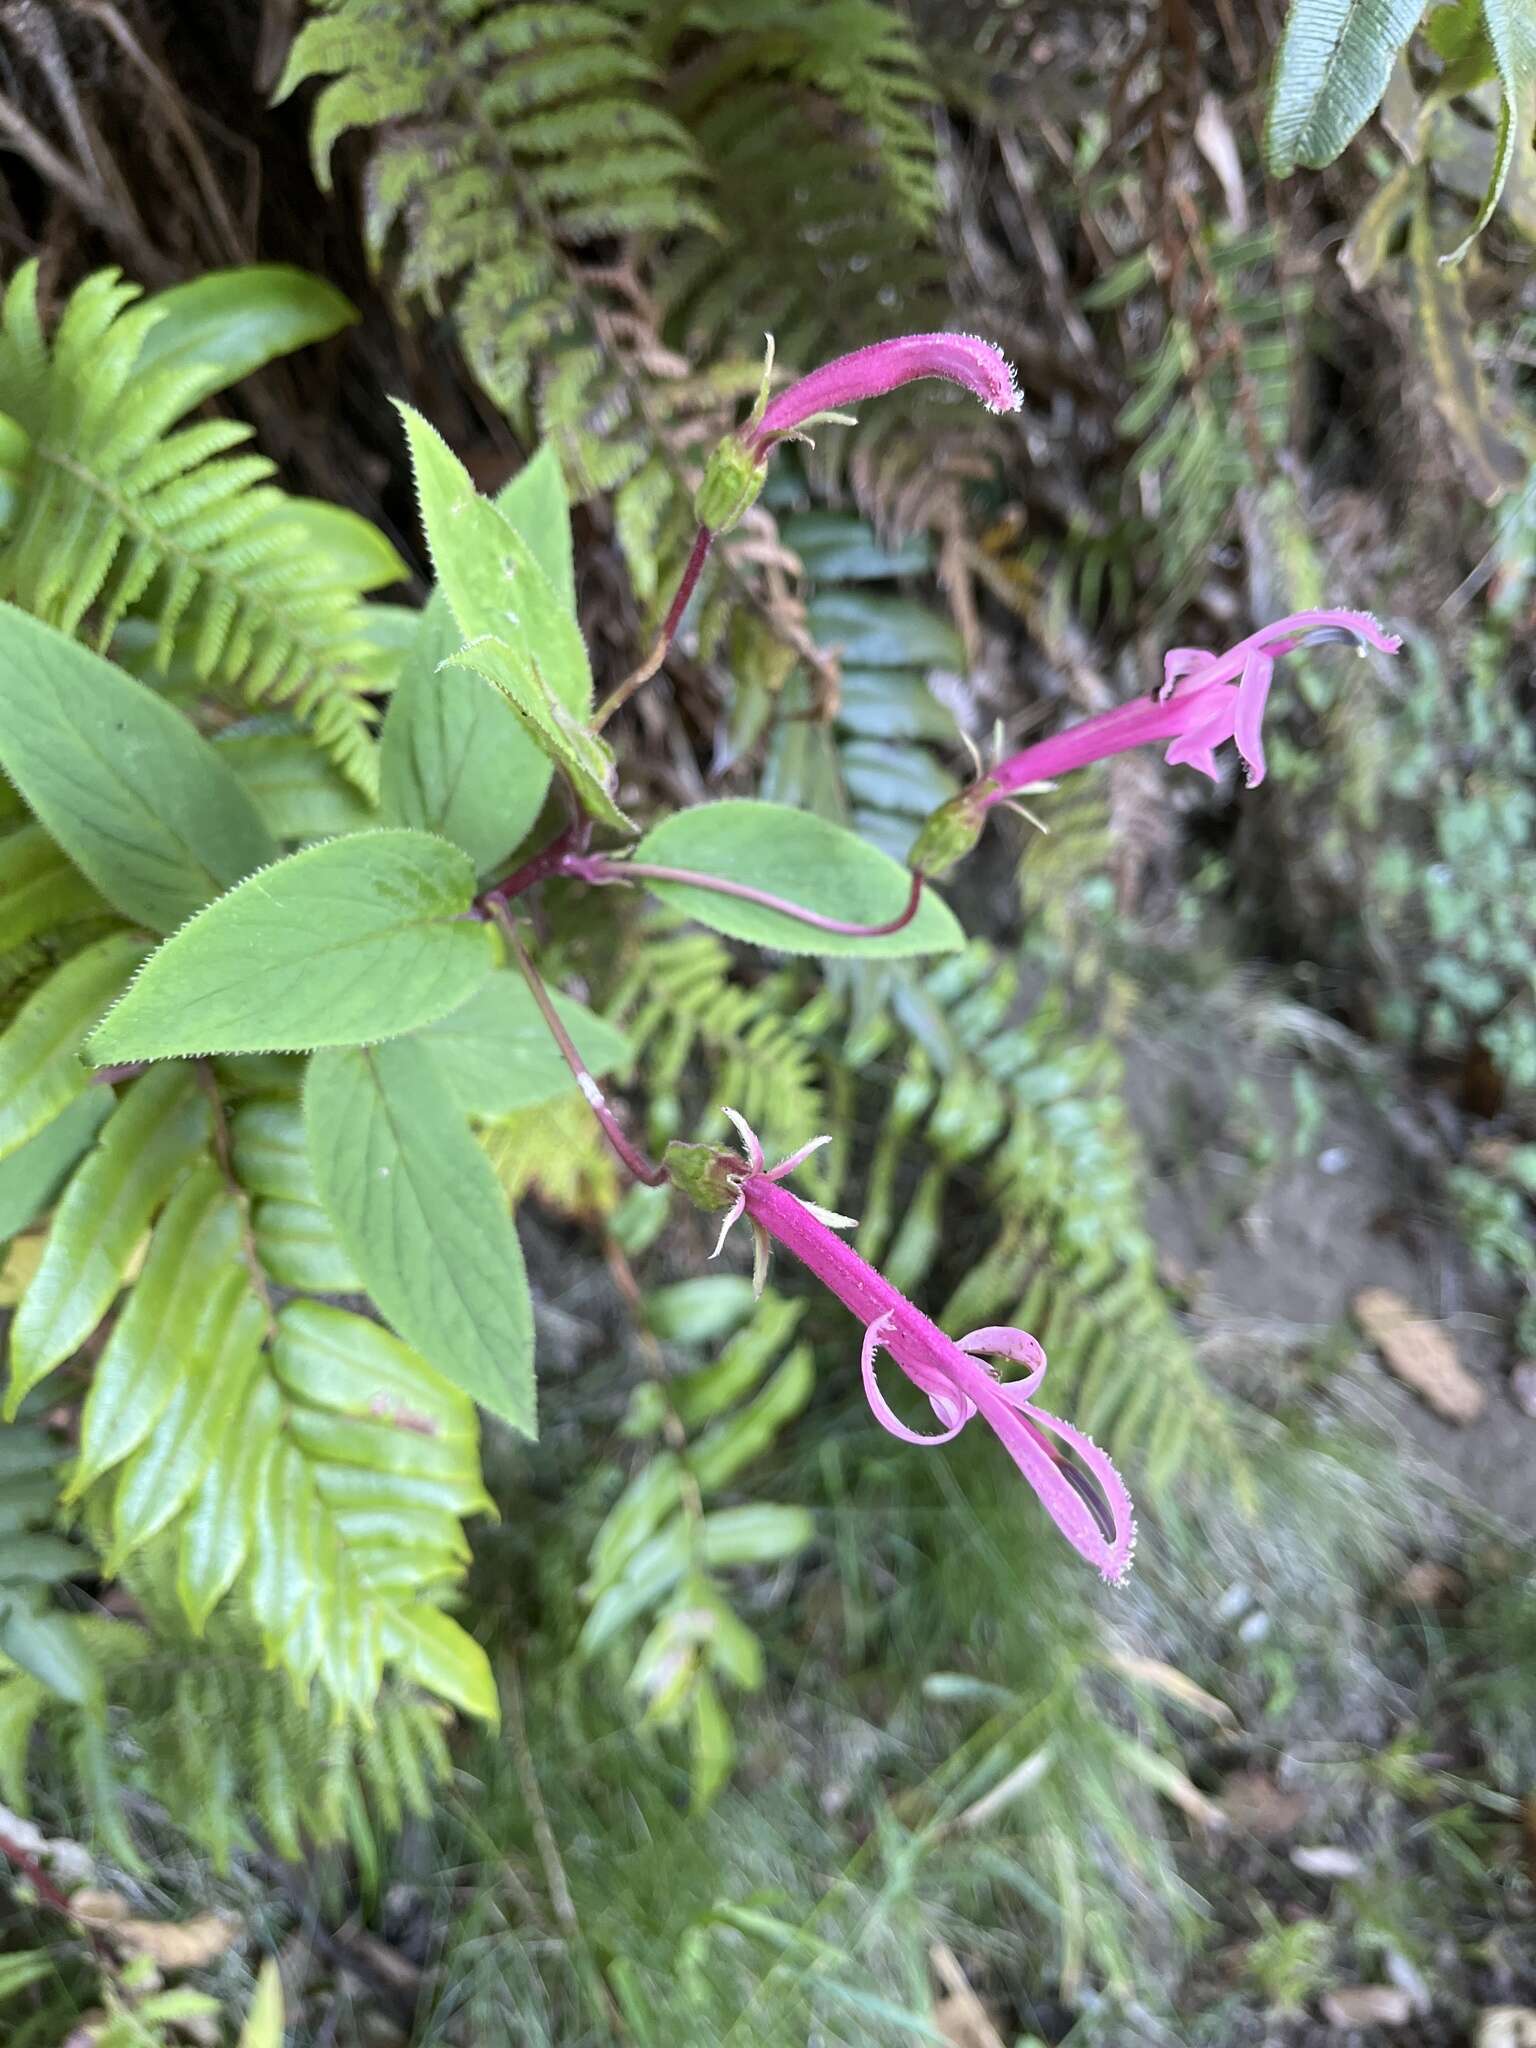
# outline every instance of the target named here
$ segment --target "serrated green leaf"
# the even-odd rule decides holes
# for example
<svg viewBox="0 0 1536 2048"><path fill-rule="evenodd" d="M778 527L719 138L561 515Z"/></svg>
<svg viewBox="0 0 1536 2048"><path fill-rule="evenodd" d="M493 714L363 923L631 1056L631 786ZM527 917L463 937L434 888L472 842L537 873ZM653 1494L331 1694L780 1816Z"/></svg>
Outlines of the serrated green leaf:
<svg viewBox="0 0 1536 2048"><path fill-rule="evenodd" d="M500 490L493 503L523 539L557 596L574 616L576 605L574 560L568 501L560 463L552 443L543 443L524 467Z"/></svg>
<svg viewBox="0 0 1536 2048"><path fill-rule="evenodd" d="M421 832L381 829L334 840L289 856L248 879L182 928L156 952L92 1038L92 1054L100 1063L195 1054L302 1050L381 1039L433 1021L466 1000L494 965L494 938L486 924L465 919L474 894L474 873L463 851Z"/></svg>
<svg viewBox="0 0 1536 2048"><path fill-rule="evenodd" d="M364 830L378 824L378 814L355 789L337 772L309 738L299 733L240 733L222 737L217 743L220 754L228 761L256 805L269 832L277 842L308 842Z"/></svg>
<svg viewBox="0 0 1536 2048"><path fill-rule="evenodd" d="M22 946L30 939L87 918L110 915L109 906L41 827L30 823L0 839L0 956Z"/></svg>
<svg viewBox="0 0 1536 2048"><path fill-rule="evenodd" d="M168 703L110 662L9 604L0 604L0 763L47 830L107 900L127 917L169 932L217 894L275 857L277 849L252 801L226 762Z"/></svg>
<svg viewBox="0 0 1536 2048"><path fill-rule="evenodd" d="M478 874L487 874L506 860L535 824L549 786L549 763L524 733L509 704L478 677L441 666L460 646L462 637L444 596L438 591L424 610L398 679L381 735L381 803L390 820L440 834L468 852Z"/></svg>
<svg viewBox="0 0 1536 2048"><path fill-rule="evenodd" d="M637 862L695 871L764 890L811 911L855 924L876 924L898 917L909 899L910 877L897 862L830 822L787 806L748 799L693 806L662 821L634 849ZM965 942L963 932L943 901L928 887L915 917L899 931L875 938L854 938L822 931L755 904L688 885L647 880L646 887L699 922L735 938L789 952L888 958L955 950Z"/></svg>
<svg viewBox="0 0 1536 2048"><path fill-rule="evenodd" d="M535 1434L532 1313L519 1244L497 1181L425 1044L404 1039L373 1047L322 1052L311 1063L304 1101L311 1161L320 1195L343 1243L387 1320L444 1378L526 1435Z"/></svg>
<svg viewBox="0 0 1536 2048"><path fill-rule="evenodd" d="M41 1261L18 1307L10 1333L11 1377L4 1410L9 1419L32 1388L85 1341L110 1306L134 1250L175 1183L206 1144L212 1128L207 1100L191 1075L178 1069L142 1076L114 1108L91 1155L74 1176L59 1205Z"/></svg>
<svg viewBox="0 0 1536 2048"><path fill-rule="evenodd" d="M99 1127L113 1107L110 1091L96 1087L75 1098L64 1111L0 1164L0 1242L26 1228L46 1208L74 1166L89 1147Z"/></svg>
<svg viewBox="0 0 1536 2048"><path fill-rule="evenodd" d="M495 637L476 638L447 658L447 668L472 671L503 697L527 737L564 774L578 802L595 821L628 836L637 828L618 807L611 793L617 777L612 749L579 719L567 711L551 687L538 658Z"/></svg>
<svg viewBox="0 0 1536 2048"><path fill-rule="evenodd" d="M537 663L549 688L564 709L579 719L590 706L592 683L586 649L571 605L553 584L515 523L490 501L479 496L468 473L433 427L409 406L396 402L406 428L423 520L438 582L465 641L494 637Z"/></svg>
<svg viewBox="0 0 1536 2048"><path fill-rule="evenodd" d="M1292 0L1276 64L1265 130L1266 163L1274 176L1287 177L1298 163L1317 169L1334 161L1380 103L1393 67L1424 11L1423 0Z"/></svg>
<svg viewBox="0 0 1536 2048"><path fill-rule="evenodd" d="M218 1343L221 1316L230 1312L247 1280L240 1253L240 1221L237 1207L210 1160L196 1165L172 1197L155 1228L146 1262L99 1360L81 1416L79 1457L64 1497L71 1500L139 1448L159 1422L181 1377L199 1368Z"/></svg>
<svg viewBox="0 0 1536 2048"><path fill-rule="evenodd" d="M80 1053L84 1040L147 948L135 935L117 932L93 943L64 963L31 996L0 1037L0 1161L14 1153L94 1083Z"/></svg>
<svg viewBox="0 0 1536 2048"><path fill-rule="evenodd" d="M133 369L139 377L152 368L174 370L188 378L183 411L230 386L271 360L334 334L357 320L359 314L342 293L323 279L290 265L247 265L205 273L194 281L159 292L151 302L156 318L145 337Z"/></svg>
<svg viewBox="0 0 1536 2048"><path fill-rule="evenodd" d="M432 1050L444 1080L463 1109L471 1115L500 1116L563 1095L576 1084L524 980L514 972L497 972L460 1008L415 1035ZM556 994L553 1003L590 1072L598 1076L628 1068L634 1056L628 1040L616 1027L572 998Z"/></svg>

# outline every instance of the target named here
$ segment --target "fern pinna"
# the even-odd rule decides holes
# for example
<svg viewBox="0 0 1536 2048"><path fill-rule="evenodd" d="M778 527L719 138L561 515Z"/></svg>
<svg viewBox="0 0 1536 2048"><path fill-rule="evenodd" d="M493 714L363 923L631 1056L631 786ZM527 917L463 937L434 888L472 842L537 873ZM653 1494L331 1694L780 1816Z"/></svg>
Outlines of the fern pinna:
<svg viewBox="0 0 1536 2048"><path fill-rule="evenodd" d="M0 447L10 488L0 502L0 594L68 632L87 631L97 646L137 647L144 666L181 684L225 690L252 704L286 706L312 730L330 757L366 795L378 791L370 692L388 681L390 661L371 625L363 594L404 576L404 566L383 536L352 512L286 495L270 481L276 466L263 455L233 453L252 433L241 421L209 418L178 426L200 403L273 355L335 331L353 316L340 294L299 272L258 268L216 274L145 300L113 270L98 272L73 291L49 336L40 313L38 265L28 262L9 281L0 318Z"/></svg>

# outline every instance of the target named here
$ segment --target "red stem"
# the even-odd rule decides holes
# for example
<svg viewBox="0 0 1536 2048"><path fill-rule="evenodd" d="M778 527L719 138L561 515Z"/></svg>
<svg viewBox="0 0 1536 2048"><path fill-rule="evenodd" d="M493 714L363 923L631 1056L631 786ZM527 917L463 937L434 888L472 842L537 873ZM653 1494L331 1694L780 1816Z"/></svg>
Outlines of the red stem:
<svg viewBox="0 0 1536 2048"><path fill-rule="evenodd" d="M66 1915L70 1914L70 1900L53 1880L37 1859L10 1838L0 1833L0 1852L31 1885L40 1900L54 1910Z"/></svg>
<svg viewBox="0 0 1536 2048"><path fill-rule="evenodd" d="M863 925L833 918L793 903L758 887L679 868L627 860L613 860L599 854L584 864L590 871L585 878L599 883L639 878L685 885L743 900L827 933L856 938L870 938L894 934L912 922L920 906L924 880L922 873L912 872L909 897L901 913L879 924Z"/></svg>
<svg viewBox="0 0 1536 2048"><path fill-rule="evenodd" d="M525 947L515 921L505 903L498 898L487 905L503 933L539 1009L576 1082L616 1155L636 1179L651 1187L665 1185L669 1178L665 1170L651 1164L626 1136L596 1079L591 1075L553 1003Z"/></svg>
<svg viewBox="0 0 1536 2048"><path fill-rule="evenodd" d="M701 525L696 535L679 584L651 652L642 664L620 683L598 709L593 720L593 730L600 730L629 697L658 671L666 656L700 576L714 537L710 529Z"/></svg>

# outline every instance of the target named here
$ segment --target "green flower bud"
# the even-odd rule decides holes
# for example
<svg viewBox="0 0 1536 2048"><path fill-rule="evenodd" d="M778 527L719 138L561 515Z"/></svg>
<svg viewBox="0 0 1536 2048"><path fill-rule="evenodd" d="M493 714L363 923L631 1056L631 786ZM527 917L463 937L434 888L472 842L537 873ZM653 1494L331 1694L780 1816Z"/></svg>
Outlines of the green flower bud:
<svg viewBox="0 0 1536 2048"><path fill-rule="evenodd" d="M717 1211L731 1206L735 1196L727 1181L727 1174L743 1172L742 1162L720 1148L674 1140L667 1145L663 1154L663 1165L672 1183L696 1206L704 1210Z"/></svg>
<svg viewBox="0 0 1536 2048"><path fill-rule="evenodd" d="M700 524L715 535L733 528L759 495L766 479L767 466L737 434L730 434L720 441L712 453L693 505Z"/></svg>
<svg viewBox="0 0 1536 2048"><path fill-rule="evenodd" d="M972 851L978 842L984 825L989 784L979 784L961 793L933 811L923 823L908 855L908 864L915 872L931 877L944 874Z"/></svg>

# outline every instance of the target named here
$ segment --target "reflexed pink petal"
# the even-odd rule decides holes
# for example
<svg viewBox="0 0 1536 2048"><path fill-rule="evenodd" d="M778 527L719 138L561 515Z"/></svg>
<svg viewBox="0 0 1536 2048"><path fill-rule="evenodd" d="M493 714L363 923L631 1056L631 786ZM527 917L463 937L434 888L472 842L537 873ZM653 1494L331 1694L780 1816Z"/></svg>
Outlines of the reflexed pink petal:
<svg viewBox="0 0 1536 2048"><path fill-rule="evenodd" d="M1233 734L1238 751L1247 765L1249 787L1256 787L1265 780L1266 764L1262 734L1262 721L1275 666L1274 658L1255 651L1248 656L1239 685L1233 723Z"/></svg>
<svg viewBox="0 0 1536 2048"><path fill-rule="evenodd" d="M998 1436L1066 1539L1113 1584L1122 1580L1129 1568L1135 1543L1134 1513L1127 1490L1110 1458L1079 1430L1035 1408L1018 1409L1007 1399L1008 1389L995 1386L972 1390L979 1412ZM1059 1438L1074 1454L1069 1458L1046 1440L1045 1431Z"/></svg>
<svg viewBox="0 0 1536 2048"><path fill-rule="evenodd" d="M1027 1368L1025 1376L1020 1380L1008 1382L1004 1390L1013 1401L1028 1397L1042 1383L1047 1367L1046 1355L1037 1340L1027 1332L1007 1326L987 1326L971 1332L956 1340L960 1349L976 1356L996 1355Z"/></svg>
<svg viewBox="0 0 1536 2048"><path fill-rule="evenodd" d="M879 1389L875 1367L876 1357L893 1318L888 1312L866 1328L862 1347L861 1362L865 1393L876 1418L888 1432L906 1442L920 1446L935 1446L954 1440L976 1410L964 1396L938 1393L929 1396L940 1422L948 1422L945 1410L959 1418L938 1433L926 1434L912 1430L896 1416Z"/></svg>
<svg viewBox="0 0 1536 2048"><path fill-rule="evenodd" d="M1179 679L1193 677L1214 662L1215 656L1207 650L1192 648L1175 648L1166 652L1164 658L1163 694L1170 693Z"/></svg>

